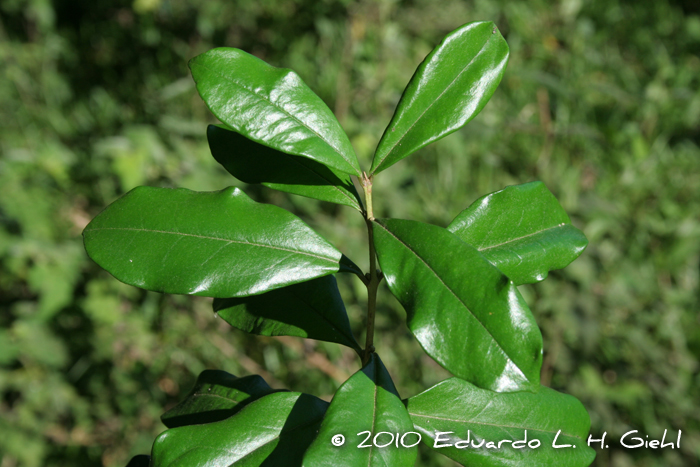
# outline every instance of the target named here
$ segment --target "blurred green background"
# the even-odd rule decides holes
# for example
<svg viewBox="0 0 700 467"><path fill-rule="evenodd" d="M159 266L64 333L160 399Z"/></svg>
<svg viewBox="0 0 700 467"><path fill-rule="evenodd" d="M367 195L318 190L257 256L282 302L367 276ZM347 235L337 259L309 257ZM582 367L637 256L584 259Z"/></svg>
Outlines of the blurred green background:
<svg viewBox="0 0 700 467"><path fill-rule="evenodd" d="M196 190L216 190L235 184L260 201L275 203L299 214L363 267L367 265L366 234L361 218L352 210L234 181L210 156L205 137L206 124L214 121L197 95L185 63L215 45L239 47L277 66L294 68L334 111L350 136L365 169L405 85L418 64L446 33L469 21L494 20L511 46L511 60L501 85L482 113L470 125L383 172L375 183L376 214L444 225L479 196L512 185L542 179L591 242L581 258L538 285L521 287L545 335L543 383L578 397L590 412L594 438L607 431L610 449L599 451L595 466L673 467L698 465L700 442L700 5L696 0L641 2L616 0L444 1L256 0L223 1L168 0L3 0L0 4L0 422L0 467L98 466L121 467L135 454L149 452L153 438L165 428L157 417L186 394L201 370L214 367L239 375L260 373L274 386L314 393L328 399L343 380L359 368L351 350L295 338L257 338L232 329L213 314L209 299L158 295L119 283L87 258L79 235L87 222L110 202L137 185L180 186ZM385 287L381 288L376 346L405 398L449 376L423 353L404 325L405 313ZM615 440L633 428L652 438L683 430L681 450L623 450ZM363 337L364 289L356 278L342 276L340 284L358 339ZM456 465L423 449L418 466Z"/></svg>

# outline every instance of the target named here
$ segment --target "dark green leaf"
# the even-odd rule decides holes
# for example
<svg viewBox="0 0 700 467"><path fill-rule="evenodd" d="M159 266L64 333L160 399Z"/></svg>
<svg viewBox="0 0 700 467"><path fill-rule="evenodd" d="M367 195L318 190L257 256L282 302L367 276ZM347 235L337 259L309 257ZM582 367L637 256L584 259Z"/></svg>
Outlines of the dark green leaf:
<svg viewBox="0 0 700 467"><path fill-rule="evenodd" d="M121 281L142 288L159 292L199 295L223 298L256 294L338 272L341 253L294 215L276 206L256 203L238 189L229 188L216 192L195 192L185 189L138 187L114 202L90 222L83 233L86 250L91 258Z"/></svg>
<svg viewBox="0 0 700 467"><path fill-rule="evenodd" d="M282 191L308 197L353 207L362 211L359 196L349 175L328 167L309 158L287 154L257 143L235 132L226 129L222 126L208 125L207 135L213 157L232 175L243 182L259 184Z"/></svg>
<svg viewBox="0 0 700 467"><path fill-rule="evenodd" d="M453 432L440 435L437 445L450 444L454 446L437 448L437 451L466 466L495 467L533 466L544 467L587 467L593 460L596 452L587 445L587 437L590 426L589 416L580 402L574 397L543 387L536 394L528 392L498 393L478 388L458 378L451 378L408 400L407 407L416 429L423 434L427 446L435 446L436 432ZM523 441L527 431L527 440L539 440L541 446L532 441L531 447L504 443L500 449L489 448L487 442L494 442L496 447L501 440ZM458 448L455 443L469 439L478 446L485 439L484 444L478 449L464 443ZM556 446L571 445L566 448L552 448L556 437Z"/></svg>
<svg viewBox="0 0 700 467"><path fill-rule="evenodd" d="M243 377L237 377L226 372L218 370L204 370L199 376L193 388L184 400L161 416L161 420L168 428L172 428L188 425L209 423L222 420L235 414L248 404L262 397L275 391L258 375L251 375Z"/></svg>
<svg viewBox="0 0 700 467"><path fill-rule="evenodd" d="M402 435L407 432L414 431L410 417L400 399L389 374L378 356L374 353L369 363L345 382L338 390L323 420L318 436L305 454L303 463L304 467L337 466L391 467L414 466L417 454L417 448L396 447L396 434ZM338 434L343 435L346 442L341 446L334 446L331 439ZM367 442L368 448L358 448L367 435L357 435L364 431L370 431L372 435ZM384 445L394 438L389 446L378 448L373 445L373 437L381 432L387 432L377 437L377 444ZM418 438L415 434L405 438L405 445L414 444Z"/></svg>
<svg viewBox="0 0 700 467"><path fill-rule="evenodd" d="M250 333L269 336L289 335L338 343L352 348L359 352L361 348L354 338L343 302L338 289L335 277L331 275L279 289L255 296L239 298L215 299L213 305L215 311L226 321L234 327Z"/></svg>
<svg viewBox="0 0 700 467"><path fill-rule="evenodd" d="M405 89L394 115L380 141L374 156L371 173L380 172L419 149L461 128L480 112L495 91L504 73L509 54L508 46L493 22L473 22L465 25L450 33L423 61Z"/></svg>
<svg viewBox="0 0 700 467"><path fill-rule="evenodd" d="M137 455L130 460L126 467L149 467L150 463L150 457L147 455Z"/></svg>
<svg viewBox="0 0 700 467"><path fill-rule="evenodd" d="M314 396L293 392L276 392L263 397L248 405L235 415L224 420L204 425L192 425L170 429L159 435L154 444L152 454L152 467L186 467L235 466L256 467L262 465L269 467L297 467L301 465L302 456L315 437L328 404Z"/></svg>
<svg viewBox="0 0 700 467"><path fill-rule="evenodd" d="M216 48L196 57L188 63L201 97L215 116L229 127L255 141L286 153L307 157L346 173L357 175L361 174L356 156L347 136L326 104L291 70L276 68L245 52L232 48Z"/></svg>
<svg viewBox="0 0 700 467"><path fill-rule="evenodd" d="M390 289L406 310L409 327L427 353L452 373L481 387L497 391L537 390L542 359L542 337L532 314L513 283L474 249L443 228L413 221L389 219L374 222L374 236L379 262Z"/></svg>
<svg viewBox="0 0 700 467"><path fill-rule="evenodd" d="M537 282L545 279L550 270L563 268L579 256L587 245L587 240L581 231L572 226L569 218L556 199L542 182L532 182L521 185L511 186L480 198L457 216L447 228L465 242L478 249L488 260L505 274L517 285Z"/></svg>

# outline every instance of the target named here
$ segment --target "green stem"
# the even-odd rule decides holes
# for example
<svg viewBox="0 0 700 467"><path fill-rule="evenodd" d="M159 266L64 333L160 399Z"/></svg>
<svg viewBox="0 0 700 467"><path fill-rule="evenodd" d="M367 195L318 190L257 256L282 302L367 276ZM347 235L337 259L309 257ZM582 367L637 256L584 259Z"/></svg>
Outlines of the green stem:
<svg viewBox="0 0 700 467"><path fill-rule="evenodd" d="M372 185L373 177L372 175L368 176L365 172L363 172L361 182L364 192L365 198L366 210L365 215L367 220L371 221L374 220L373 210L372 191Z"/></svg>
<svg viewBox="0 0 700 467"><path fill-rule="evenodd" d="M370 270L368 274L366 285L368 294L367 326L366 333L365 347L362 360L363 365L367 364L374 350L373 342L377 294L378 286L381 279L377 270L376 253L373 236L373 222L374 218L373 214L372 191L372 177L363 172L362 183L364 191L366 208L365 217L368 231Z"/></svg>

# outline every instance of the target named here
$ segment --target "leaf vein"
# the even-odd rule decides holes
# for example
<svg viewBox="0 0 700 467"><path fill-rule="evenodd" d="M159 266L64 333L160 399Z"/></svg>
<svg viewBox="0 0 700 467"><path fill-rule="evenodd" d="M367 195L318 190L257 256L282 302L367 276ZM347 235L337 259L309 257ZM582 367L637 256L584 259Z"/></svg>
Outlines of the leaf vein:
<svg viewBox="0 0 700 467"><path fill-rule="evenodd" d="M485 325L484 325L474 313L452 289L445 282L429 264L413 249L380 223L376 222L380 226L388 233L403 245L421 261L433 274L453 296L457 299L493 340L497 344L498 348L507 359L512 362L524 378L529 381L529 378L527 378L520 368L512 359L505 350L501 344Z"/></svg>
<svg viewBox="0 0 700 467"><path fill-rule="evenodd" d="M559 430L555 431L512 425L508 425L493 423L477 422L472 419L466 420L451 419L446 417L426 415L422 414L412 413L409 410L409 414L412 416L427 418L444 421L448 421L462 423L472 423L477 425L490 426L502 428L525 429L545 433L552 434L556 434ZM562 430L562 434L566 436L582 439L579 436L566 433Z"/></svg>
<svg viewBox="0 0 700 467"><path fill-rule="evenodd" d="M267 97L258 93L231 79L227 76L219 73L218 71L200 63L199 66L206 69L221 78L235 85L258 98L267 102L272 106L278 109L290 117L291 119L297 121L302 126L314 134L327 145L352 167L354 165L344 155L344 154L329 141L320 134L297 117Z"/></svg>
<svg viewBox="0 0 700 467"><path fill-rule="evenodd" d="M289 252L291 253L314 257L328 262L335 263L332 259L303 251L290 249L274 246L267 244L243 241L239 241L222 238L201 235L150 229L136 228L114 227L101 227L89 229L89 232L104 230L131 231L149 232L156 233L176 235L206 239L208 240L223 241L229 243L242 244L257 247L268 248L276 250Z"/></svg>
<svg viewBox="0 0 700 467"><path fill-rule="evenodd" d="M452 87L459 78L467 69L483 52L491 39L491 35L489 37L484 45L474 57L470 61L445 88L425 109L396 142L395 142L382 160L382 162L395 150L397 146L405 137L410 131L423 117L442 96Z"/></svg>

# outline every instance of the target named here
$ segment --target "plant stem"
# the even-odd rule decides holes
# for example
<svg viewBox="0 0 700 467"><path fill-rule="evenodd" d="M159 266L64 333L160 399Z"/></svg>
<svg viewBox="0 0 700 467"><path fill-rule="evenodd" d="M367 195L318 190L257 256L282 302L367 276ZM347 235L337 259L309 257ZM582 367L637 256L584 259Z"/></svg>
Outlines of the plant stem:
<svg viewBox="0 0 700 467"><path fill-rule="evenodd" d="M363 172L362 185L364 190L366 209L365 216L368 232L370 270L368 274L368 280L365 284L367 288L368 298L367 324L365 346L362 359L362 364L366 366L374 350L373 341L377 292L378 286L381 279L377 271L376 254L373 236L373 222L372 185L372 177Z"/></svg>
<svg viewBox="0 0 700 467"><path fill-rule="evenodd" d="M372 187L373 175L368 176L365 172L363 172L361 182L364 191L366 208L365 217L366 215L366 220L370 221L374 220L373 212Z"/></svg>

